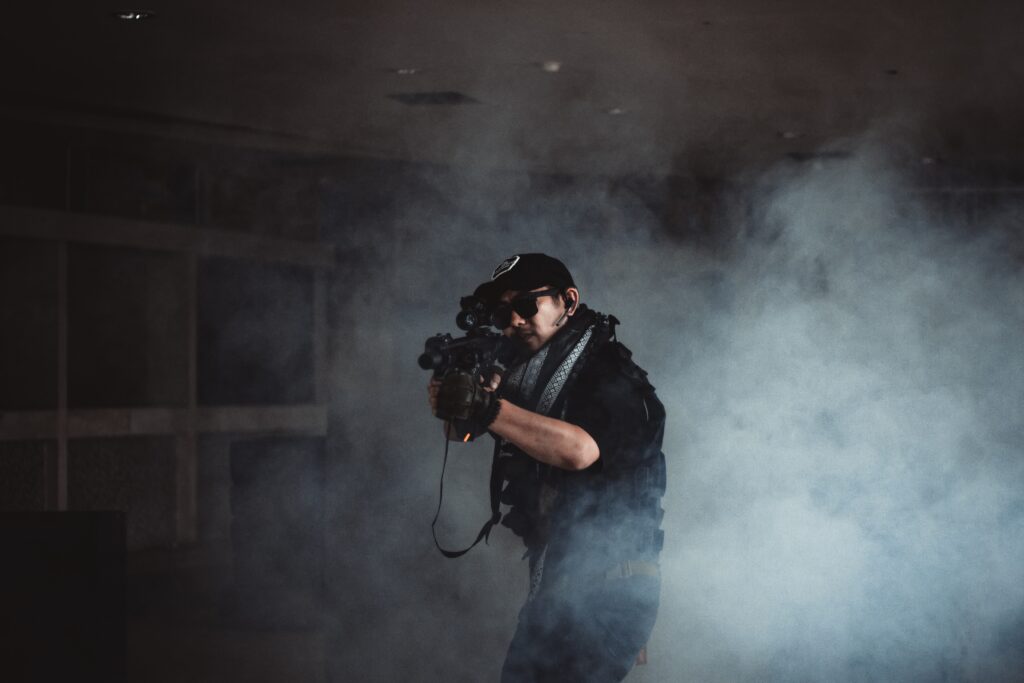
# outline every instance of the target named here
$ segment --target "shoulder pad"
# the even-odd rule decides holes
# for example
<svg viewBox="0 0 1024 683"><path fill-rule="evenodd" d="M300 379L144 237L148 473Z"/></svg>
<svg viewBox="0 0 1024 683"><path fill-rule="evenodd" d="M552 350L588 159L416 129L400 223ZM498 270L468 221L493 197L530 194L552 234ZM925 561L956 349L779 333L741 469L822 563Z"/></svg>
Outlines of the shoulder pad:
<svg viewBox="0 0 1024 683"><path fill-rule="evenodd" d="M608 344L608 353L620 373L633 380L647 384L647 372L638 366L632 359L632 352L626 346L619 342L615 341Z"/></svg>

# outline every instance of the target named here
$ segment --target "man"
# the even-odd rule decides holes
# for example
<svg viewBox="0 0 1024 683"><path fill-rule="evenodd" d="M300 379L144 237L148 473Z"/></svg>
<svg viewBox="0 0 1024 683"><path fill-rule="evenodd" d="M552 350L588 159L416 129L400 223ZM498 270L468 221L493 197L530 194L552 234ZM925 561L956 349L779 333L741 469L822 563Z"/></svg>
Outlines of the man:
<svg viewBox="0 0 1024 683"><path fill-rule="evenodd" d="M481 389L453 375L429 385L430 399L435 415L445 420L450 439L489 431L497 441L496 473L502 485L500 501L510 507L501 522L525 540L530 568L530 591L503 667L502 683L620 681L627 675L653 628L659 600L660 578L657 563L662 544L660 499L665 489L665 463L661 448L665 414L644 372L631 360L629 351L615 339L616 318L587 309L567 268L559 260L543 254L520 254L504 261L474 293L492 311L492 322L527 348L530 357Z"/></svg>

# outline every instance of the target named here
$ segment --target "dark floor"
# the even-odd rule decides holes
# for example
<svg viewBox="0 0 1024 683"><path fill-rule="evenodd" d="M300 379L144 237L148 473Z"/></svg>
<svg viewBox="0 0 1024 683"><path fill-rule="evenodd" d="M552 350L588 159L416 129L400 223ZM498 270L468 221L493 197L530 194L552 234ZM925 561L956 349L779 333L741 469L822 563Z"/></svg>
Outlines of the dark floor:
<svg viewBox="0 0 1024 683"><path fill-rule="evenodd" d="M230 550L195 547L178 550L157 551L129 556L127 583L127 681L142 683L225 681L268 682L294 681L327 682L325 619L321 597L260 588L240 591L233 580Z"/></svg>

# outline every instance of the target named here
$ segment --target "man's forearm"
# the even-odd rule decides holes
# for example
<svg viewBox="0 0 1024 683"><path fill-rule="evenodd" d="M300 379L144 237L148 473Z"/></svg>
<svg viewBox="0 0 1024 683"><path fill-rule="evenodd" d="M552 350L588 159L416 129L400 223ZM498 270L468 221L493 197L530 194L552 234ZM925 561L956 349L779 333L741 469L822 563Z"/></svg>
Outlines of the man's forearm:
<svg viewBox="0 0 1024 683"><path fill-rule="evenodd" d="M526 410L501 398L501 407L496 420L488 427L491 431L514 444L535 459L562 469L573 470L585 469L595 462L600 455L598 445L585 430L573 424Z"/></svg>

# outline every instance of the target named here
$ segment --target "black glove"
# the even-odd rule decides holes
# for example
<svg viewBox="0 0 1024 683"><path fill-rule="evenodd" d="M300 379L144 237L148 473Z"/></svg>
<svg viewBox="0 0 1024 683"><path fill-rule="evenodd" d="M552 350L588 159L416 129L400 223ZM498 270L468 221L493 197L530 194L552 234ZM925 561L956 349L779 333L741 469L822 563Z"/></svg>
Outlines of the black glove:
<svg viewBox="0 0 1024 683"><path fill-rule="evenodd" d="M436 411L436 416L451 423L459 437L469 434L471 440L484 433L496 418L500 408L499 399L491 392L485 391L477 378L467 372L453 372L445 377L438 392Z"/></svg>

